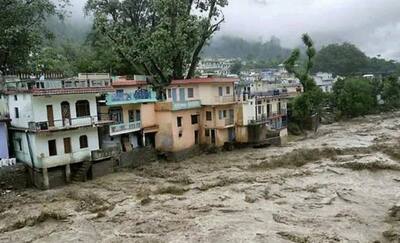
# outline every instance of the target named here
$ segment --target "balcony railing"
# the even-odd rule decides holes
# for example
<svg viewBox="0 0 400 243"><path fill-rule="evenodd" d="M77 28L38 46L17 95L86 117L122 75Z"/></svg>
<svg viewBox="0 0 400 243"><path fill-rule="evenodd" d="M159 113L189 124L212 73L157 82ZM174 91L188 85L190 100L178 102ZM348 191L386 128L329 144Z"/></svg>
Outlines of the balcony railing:
<svg viewBox="0 0 400 243"><path fill-rule="evenodd" d="M156 103L156 107L155 107L157 111L175 111L191 109L200 108L202 105L200 100L193 100L189 101L171 102L160 102Z"/></svg>
<svg viewBox="0 0 400 243"><path fill-rule="evenodd" d="M112 136L119 135L131 132L139 131L141 128L141 121L136 121L134 122L124 123L113 125L110 126L110 135Z"/></svg>
<svg viewBox="0 0 400 243"><path fill-rule="evenodd" d="M226 118L225 121L225 126L230 126L235 124L234 118Z"/></svg>
<svg viewBox="0 0 400 243"><path fill-rule="evenodd" d="M35 131L44 131L55 130L73 128L87 126L94 126L99 124L103 122L111 122L109 119L105 120L99 120L97 116L86 116L84 117L73 118L69 119L67 118L63 120L46 121L36 122L29 122L28 125L30 130Z"/></svg>
<svg viewBox="0 0 400 243"><path fill-rule="evenodd" d="M173 102L172 103L172 109L173 111L182 110L197 108L201 107L201 101L199 100L191 100L191 101Z"/></svg>
<svg viewBox="0 0 400 243"><path fill-rule="evenodd" d="M110 81L109 79L106 79L102 80L50 80L36 81L36 88L39 89L66 89L83 88L87 88L94 87L92 88L109 87L110 85Z"/></svg>
<svg viewBox="0 0 400 243"><path fill-rule="evenodd" d="M218 96L214 97L214 102L219 103L231 103L235 101L234 96L232 95L228 96Z"/></svg>
<svg viewBox="0 0 400 243"><path fill-rule="evenodd" d="M157 101L157 97L155 92L154 91L150 91L143 89L139 89L134 92L108 94L106 98L107 105L112 105L131 104L138 103L155 102Z"/></svg>

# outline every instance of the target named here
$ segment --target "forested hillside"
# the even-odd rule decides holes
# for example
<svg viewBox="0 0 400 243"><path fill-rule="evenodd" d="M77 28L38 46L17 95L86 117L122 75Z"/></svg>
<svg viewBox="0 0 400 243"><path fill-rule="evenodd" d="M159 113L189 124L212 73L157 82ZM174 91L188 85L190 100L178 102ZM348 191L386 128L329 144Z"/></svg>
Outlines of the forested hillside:
<svg viewBox="0 0 400 243"><path fill-rule="evenodd" d="M208 47L204 50L203 56L208 57L238 58L245 60L250 60L265 61L269 62L274 61L282 61L287 58L290 54L290 49L284 48L282 47L279 38L273 37L268 41L264 42L258 41L252 41L241 39L243 38L228 36L224 36L217 38L213 39Z"/></svg>

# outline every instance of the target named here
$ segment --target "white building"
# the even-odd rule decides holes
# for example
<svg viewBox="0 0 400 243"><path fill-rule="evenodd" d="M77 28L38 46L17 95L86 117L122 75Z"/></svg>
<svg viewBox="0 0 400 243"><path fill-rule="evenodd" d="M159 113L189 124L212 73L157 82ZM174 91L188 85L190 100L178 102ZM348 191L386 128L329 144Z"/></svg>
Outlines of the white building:
<svg viewBox="0 0 400 243"><path fill-rule="evenodd" d="M64 80L42 80L7 82L4 92L7 96L7 102L10 118L12 119L10 129L12 136L12 141L15 155L18 161L23 162L31 168L34 173L42 176L35 176L35 184L40 187L49 188L50 184L49 177L49 171L63 171L68 182L71 174L70 165L86 161L91 161L93 151L99 150L98 127L111 123L108 117L100 115L97 108L97 99L101 94L112 91L109 77L103 76L102 78L90 79L90 75L76 79Z"/></svg>
<svg viewBox="0 0 400 243"><path fill-rule="evenodd" d="M313 77L318 87L319 86L322 90L324 92L328 92L326 93L332 92L333 86L336 80L335 79L331 73L325 73L319 72Z"/></svg>
<svg viewBox="0 0 400 243"><path fill-rule="evenodd" d="M235 60L231 59L204 59L199 62L199 63L197 67L197 71L199 72L201 76L222 76L224 77L229 75L230 74L230 70Z"/></svg>

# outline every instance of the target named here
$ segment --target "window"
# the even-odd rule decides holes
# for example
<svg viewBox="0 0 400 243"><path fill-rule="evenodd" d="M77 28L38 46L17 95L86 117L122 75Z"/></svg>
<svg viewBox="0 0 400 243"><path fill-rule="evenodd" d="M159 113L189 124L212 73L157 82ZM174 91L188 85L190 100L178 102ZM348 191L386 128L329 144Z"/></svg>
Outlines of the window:
<svg viewBox="0 0 400 243"><path fill-rule="evenodd" d="M210 131L211 130L207 129L205 131L205 136L208 137L210 136Z"/></svg>
<svg viewBox="0 0 400 243"><path fill-rule="evenodd" d="M171 98L172 96L172 91L173 90L169 89L167 91L168 98Z"/></svg>
<svg viewBox="0 0 400 243"><path fill-rule="evenodd" d="M20 117L19 114L19 110L16 106L15 109L15 118L19 118Z"/></svg>
<svg viewBox="0 0 400 243"><path fill-rule="evenodd" d="M79 140L80 144L80 148L82 149L84 148L88 148L88 139L86 135L82 135L84 136L80 136Z"/></svg>
<svg viewBox="0 0 400 243"><path fill-rule="evenodd" d="M79 117L85 117L90 116L90 110L89 101L85 100L81 100L76 102L76 116Z"/></svg>
<svg viewBox="0 0 400 243"><path fill-rule="evenodd" d="M182 127L182 117L177 117L177 125L178 127Z"/></svg>
<svg viewBox="0 0 400 243"><path fill-rule="evenodd" d="M191 121L192 125L197 124L198 124L198 119L199 121L198 117L199 119L199 115L192 115L191 117Z"/></svg>
<svg viewBox="0 0 400 243"><path fill-rule="evenodd" d="M230 87L228 85L226 88L226 94L229 95L230 93Z"/></svg>
<svg viewBox="0 0 400 243"><path fill-rule="evenodd" d="M218 90L219 92L219 96L223 96L223 88L221 87L217 88L220 90Z"/></svg>
<svg viewBox="0 0 400 243"><path fill-rule="evenodd" d="M18 99L17 95L14 95L14 100L17 101Z"/></svg>
<svg viewBox="0 0 400 243"><path fill-rule="evenodd" d="M70 154L72 151L71 144L71 140L68 136L68 138L64 138L63 140L64 144L64 153L66 154Z"/></svg>
<svg viewBox="0 0 400 243"><path fill-rule="evenodd" d="M227 111L225 110L223 110L223 117L226 118L227 116Z"/></svg>
<svg viewBox="0 0 400 243"><path fill-rule="evenodd" d="M193 88L188 88L188 98L193 98L194 96L194 92Z"/></svg>
<svg viewBox="0 0 400 243"><path fill-rule="evenodd" d="M212 112L210 111L206 111L206 120L208 121L212 121Z"/></svg>
<svg viewBox="0 0 400 243"><path fill-rule="evenodd" d="M48 142L49 156L56 156L57 154L56 144L56 140L49 140Z"/></svg>
<svg viewBox="0 0 400 243"><path fill-rule="evenodd" d="M129 110L128 112L129 122L134 122L135 121L134 112L133 110Z"/></svg>

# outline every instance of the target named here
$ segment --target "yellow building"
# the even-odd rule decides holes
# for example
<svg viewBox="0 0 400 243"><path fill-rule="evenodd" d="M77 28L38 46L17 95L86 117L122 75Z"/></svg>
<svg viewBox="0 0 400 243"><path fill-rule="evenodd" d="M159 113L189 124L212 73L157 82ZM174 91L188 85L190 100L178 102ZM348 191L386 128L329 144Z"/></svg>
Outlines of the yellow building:
<svg viewBox="0 0 400 243"><path fill-rule="evenodd" d="M234 87L235 79L219 78L197 78L199 79L181 80L172 81L166 92L167 96L166 101L157 103L155 107L157 123L159 128L156 137L156 148L161 151L177 153L188 150L199 144L206 144L218 146L223 146L225 142L232 141L235 139L235 128L236 104L234 94Z"/></svg>

